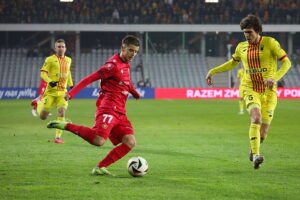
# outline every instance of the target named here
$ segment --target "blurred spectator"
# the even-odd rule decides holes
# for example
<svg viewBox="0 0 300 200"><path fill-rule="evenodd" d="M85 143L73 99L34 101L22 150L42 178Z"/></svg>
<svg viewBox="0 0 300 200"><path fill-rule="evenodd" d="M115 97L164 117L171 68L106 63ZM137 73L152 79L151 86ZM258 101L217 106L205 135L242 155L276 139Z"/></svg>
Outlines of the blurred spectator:
<svg viewBox="0 0 300 200"><path fill-rule="evenodd" d="M137 83L137 87L143 88L146 87L151 87L151 83L148 77L145 81L142 77Z"/></svg>
<svg viewBox="0 0 300 200"><path fill-rule="evenodd" d="M134 72L135 71L136 72L140 72L141 74L142 80L144 77L144 71L142 63L139 63L135 68Z"/></svg>
<svg viewBox="0 0 300 200"><path fill-rule="evenodd" d="M166 0L162 1L154 0L122 0L117 1L105 0L95 0L91 1L81 0L77 0L72 3L61 3L57 0L42 1L22 0L2 0L0 3L0 23L121 23L125 24L132 23L139 23L143 24L156 23L191 23L195 24L220 23L224 24L239 23L240 19L251 13L260 15L264 23L270 23L274 24L285 23L295 24L300 23L300 0L255 0L251 1L241 0L223 0L216 4L203 3L203 1L185 0Z"/></svg>

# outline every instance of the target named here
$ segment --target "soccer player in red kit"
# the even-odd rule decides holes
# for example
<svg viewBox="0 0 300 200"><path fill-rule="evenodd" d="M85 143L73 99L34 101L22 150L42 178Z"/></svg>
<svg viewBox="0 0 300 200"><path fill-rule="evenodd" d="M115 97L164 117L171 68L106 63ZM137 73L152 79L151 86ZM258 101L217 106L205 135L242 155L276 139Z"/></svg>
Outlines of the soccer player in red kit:
<svg viewBox="0 0 300 200"><path fill-rule="evenodd" d="M69 123L65 121L57 121L57 120L49 122L47 126L49 128L55 128L69 131L82 138L91 144L97 146L102 146L108 138L116 147L110 151L106 157L92 170L92 174L97 175L112 175L107 169L108 166L125 156L135 146L136 142L132 126L126 115L125 105L130 92L136 100L141 97L135 89L130 79L130 62L132 61L138 52L140 44L138 39L134 36L129 35L122 39L121 52L112 56L106 62L99 70L82 79L73 89L66 93L65 98L67 100L72 99L78 92L89 84L100 79L101 81L100 86L101 88L99 96L96 103L97 108L96 113L96 118L94 126L90 128Z"/></svg>
<svg viewBox="0 0 300 200"><path fill-rule="evenodd" d="M31 101L32 111L32 115L36 117L37 115L37 102L41 100L42 96L43 95L45 90L47 86L47 82L42 79L41 79L39 88L38 89L38 94L39 96Z"/></svg>

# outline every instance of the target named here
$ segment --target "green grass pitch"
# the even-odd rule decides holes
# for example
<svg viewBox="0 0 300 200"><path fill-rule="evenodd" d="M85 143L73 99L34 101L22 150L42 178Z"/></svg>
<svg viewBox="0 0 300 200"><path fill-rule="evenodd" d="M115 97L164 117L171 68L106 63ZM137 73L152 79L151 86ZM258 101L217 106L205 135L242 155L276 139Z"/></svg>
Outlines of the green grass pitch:
<svg viewBox="0 0 300 200"><path fill-rule="evenodd" d="M90 176L91 170L107 153L113 147L109 141L102 147L92 146L78 137L68 132L63 133L64 144L53 144L54 130L46 129L47 122L56 117L50 116L46 122L33 117L30 112L29 100L0 100L0 199L36 199L40 200L49 199L107 200L114 199L172 200L195 199L240 200L289 200L300 199L300 156L299 152L300 132L299 118L300 106L299 100L279 100L274 119L269 132L269 137L262 146L261 152L266 159L260 170L254 170L248 159L249 145L248 136L249 118L248 114L238 115L238 100L130 100L127 104L128 116L134 127L137 140L137 147L125 157L109 167L110 171L118 176L114 177ZM94 124L95 100L72 100L69 104L67 115L74 123L89 126ZM126 164L128 159L134 156L142 156L149 162L149 171L147 175L141 178L133 178L127 173Z"/></svg>

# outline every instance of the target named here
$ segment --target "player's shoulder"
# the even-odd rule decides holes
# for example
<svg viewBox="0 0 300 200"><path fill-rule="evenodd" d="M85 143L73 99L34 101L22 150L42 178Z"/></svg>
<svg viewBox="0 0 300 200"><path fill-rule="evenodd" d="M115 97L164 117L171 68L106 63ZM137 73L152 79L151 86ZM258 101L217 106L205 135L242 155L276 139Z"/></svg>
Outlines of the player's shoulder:
<svg viewBox="0 0 300 200"><path fill-rule="evenodd" d="M65 59L69 62L73 61L72 60L70 57L66 56L65 55Z"/></svg>
<svg viewBox="0 0 300 200"><path fill-rule="evenodd" d="M268 36L263 36L263 41L268 44L270 44L278 42L275 38Z"/></svg>
<svg viewBox="0 0 300 200"><path fill-rule="evenodd" d="M65 56L65 59L71 60L71 57L67 56Z"/></svg>
<svg viewBox="0 0 300 200"><path fill-rule="evenodd" d="M53 53L53 55L46 57L45 61L47 62L51 62L57 59L55 55Z"/></svg>
<svg viewBox="0 0 300 200"><path fill-rule="evenodd" d="M239 42L237 46L237 48L242 48L246 46L248 46L248 41L241 41L243 42Z"/></svg>

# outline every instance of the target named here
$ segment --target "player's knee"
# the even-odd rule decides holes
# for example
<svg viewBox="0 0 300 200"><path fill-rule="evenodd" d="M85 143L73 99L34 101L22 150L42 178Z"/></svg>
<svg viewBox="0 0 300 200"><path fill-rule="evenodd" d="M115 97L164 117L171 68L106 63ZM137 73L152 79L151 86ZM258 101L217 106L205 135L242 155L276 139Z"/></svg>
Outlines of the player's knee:
<svg viewBox="0 0 300 200"><path fill-rule="evenodd" d="M48 114L43 113L39 116L41 120L46 120L48 116Z"/></svg>
<svg viewBox="0 0 300 200"><path fill-rule="evenodd" d="M97 146L103 146L105 142L105 139L99 136L96 136L93 142L94 145Z"/></svg>
<svg viewBox="0 0 300 200"><path fill-rule="evenodd" d="M58 116L60 117L64 117L65 113L65 108L61 107L62 108L58 108Z"/></svg>
<svg viewBox="0 0 300 200"><path fill-rule="evenodd" d="M122 140L122 143L126 144L126 145L132 149L133 148L136 146L136 141L134 136L132 135L125 135Z"/></svg>
<svg viewBox="0 0 300 200"><path fill-rule="evenodd" d="M262 117L259 109L257 108L252 109L250 111L251 119L251 123L261 125L262 123Z"/></svg>
<svg viewBox="0 0 300 200"><path fill-rule="evenodd" d="M47 118L47 116L40 116L41 121L42 120L46 120Z"/></svg>
<svg viewBox="0 0 300 200"><path fill-rule="evenodd" d="M261 125L262 123L261 117L259 116L256 116L252 117L252 123L255 124Z"/></svg>

